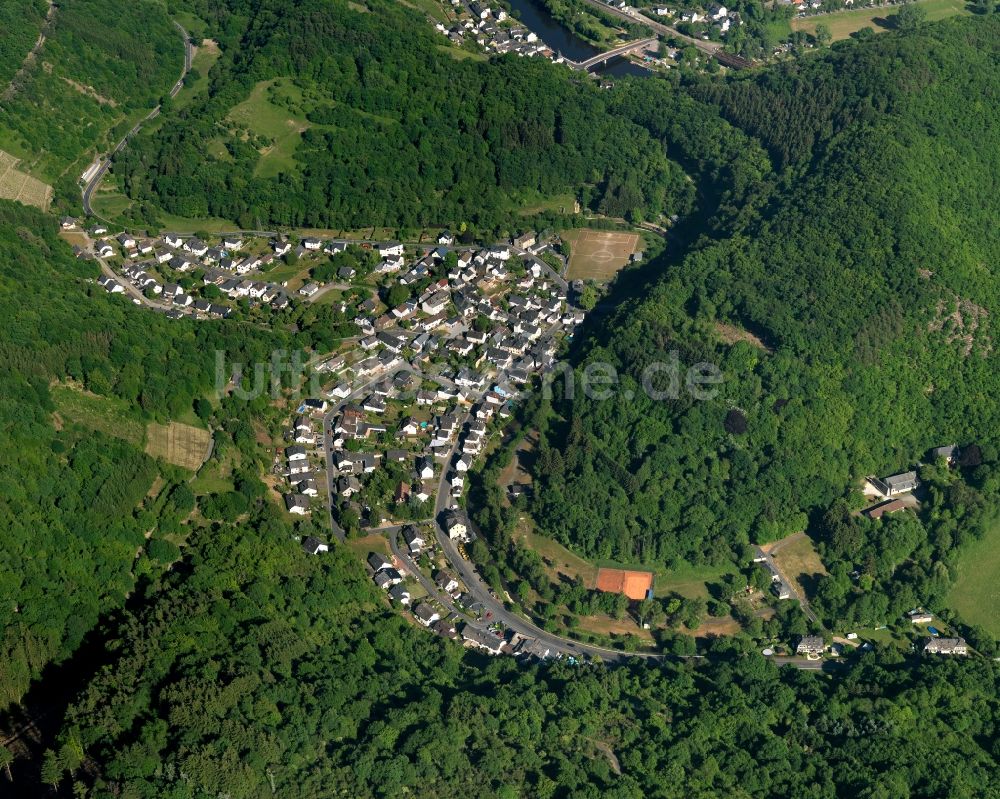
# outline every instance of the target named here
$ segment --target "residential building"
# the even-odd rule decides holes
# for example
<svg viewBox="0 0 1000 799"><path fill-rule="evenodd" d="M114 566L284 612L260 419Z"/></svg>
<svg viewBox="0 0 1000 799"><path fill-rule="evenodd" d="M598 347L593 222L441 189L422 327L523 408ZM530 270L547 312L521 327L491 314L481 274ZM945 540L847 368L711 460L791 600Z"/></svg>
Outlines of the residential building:
<svg viewBox="0 0 1000 799"><path fill-rule="evenodd" d="M812 635L806 635L801 637L796 646L796 654L801 655L821 655L825 649L825 644L822 636Z"/></svg>
<svg viewBox="0 0 1000 799"><path fill-rule="evenodd" d="M440 614L431 606L427 602L419 604L413 611L413 616L423 625L428 627L441 618Z"/></svg>
<svg viewBox="0 0 1000 799"><path fill-rule="evenodd" d="M966 641L960 637L954 638L931 638L926 641L923 648L923 654L935 654L964 656L968 654L968 647Z"/></svg>
<svg viewBox="0 0 1000 799"><path fill-rule="evenodd" d="M329 551L329 545L317 538L312 536L308 536L302 541L302 545L307 554L314 555L320 553Z"/></svg>
<svg viewBox="0 0 1000 799"><path fill-rule="evenodd" d="M288 494L284 496L287 512L298 515L305 515L309 508L309 501L306 496L299 494Z"/></svg>

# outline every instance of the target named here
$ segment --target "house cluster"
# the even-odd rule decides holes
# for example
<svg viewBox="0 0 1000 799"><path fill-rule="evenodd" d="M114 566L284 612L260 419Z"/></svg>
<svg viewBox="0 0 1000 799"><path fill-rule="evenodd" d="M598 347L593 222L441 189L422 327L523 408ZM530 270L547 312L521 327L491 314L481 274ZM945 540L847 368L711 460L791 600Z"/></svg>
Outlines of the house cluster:
<svg viewBox="0 0 1000 799"><path fill-rule="evenodd" d="M247 278L246 274L266 268L276 257L269 253L238 253L248 245L241 235L225 236L213 246L199 238L164 232L160 237L142 237L126 232L112 236L105 226L97 225L88 231L95 240L94 253L102 259L121 257L119 267L122 277L147 296L171 307L170 316L185 313L222 318L230 314L230 307L191 295L192 288L183 289L178 284L192 285L181 276L200 270L203 287L213 285L231 299L247 299L254 303L281 309L290 303L284 287L275 284ZM101 281L109 291L119 293L109 282Z"/></svg>
<svg viewBox="0 0 1000 799"><path fill-rule="evenodd" d="M413 605L413 596L405 583L403 574L394 566L393 562L380 553L372 552L367 559L368 572L376 585L384 591L392 601L409 608L415 620L422 625L447 638L457 638L456 626L457 616L448 613L435 604L425 598ZM448 580L456 586L457 582Z"/></svg>
<svg viewBox="0 0 1000 799"><path fill-rule="evenodd" d="M713 3L706 7L691 7L679 10L664 6L658 6L651 9L654 15L660 17L675 18L680 22L699 26L706 31L713 30L724 37L732 29L744 24L739 12L733 11L720 3Z"/></svg>
<svg viewBox="0 0 1000 799"><path fill-rule="evenodd" d="M413 605L413 596L406 584L403 575L395 566L391 560L381 553L370 552L367 559L368 571L374 583L385 592L391 600L411 609L414 619L422 625L445 637L454 639L458 637L456 629L457 616L442 609L438 603L425 599ZM463 623L460 636L464 645L492 655L503 653L544 659L550 655L550 649L537 640L515 633L505 637L501 626L495 623L488 627L470 623ZM467 595L462 592L460 582L446 570L439 568L434 577L434 582L441 593L462 607L474 608L475 602ZM410 528L414 533L417 528Z"/></svg>
<svg viewBox="0 0 1000 799"><path fill-rule="evenodd" d="M457 46L462 46L468 42L475 42L479 48L494 54L514 53L524 57L539 56L558 61L558 56L532 31L510 19L505 9L499 6L494 8L485 3L476 2L466 3L461 0L451 0L456 14L456 20L450 28L441 23L436 24L436 29L451 40Z"/></svg>
<svg viewBox="0 0 1000 799"><path fill-rule="evenodd" d="M328 405L322 400L306 400L286 436L289 445L284 449L285 465L278 464L281 472L288 482L289 492L285 494L284 499L288 512L297 515L306 515L310 508L310 499L319 495L319 483L313 470L313 461L317 455L322 455L322 437L318 436L315 427L314 414L322 414Z"/></svg>
<svg viewBox="0 0 1000 799"><path fill-rule="evenodd" d="M382 307L374 297L359 305L354 321L362 336L351 352L335 356L316 368L331 379L325 396L339 405L330 429L332 462L337 475L336 492L341 509L364 510L353 505L368 476L392 463L402 465L404 476L394 488L393 503L422 503L434 497L443 475L449 495L457 500L465 488L465 476L484 446L492 420L509 418L518 388L554 365L559 336L581 322L584 314L567 307L566 286L534 258L524 264L510 261L516 250L507 245L458 252L444 263L451 237L446 231L438 241L441 245L407 264L400 245L378 245L383 264L391 259L396 281L405 286L420 281L423 288L395 307ZM534 243L533 236L519 239L520 244Z"/></svg>

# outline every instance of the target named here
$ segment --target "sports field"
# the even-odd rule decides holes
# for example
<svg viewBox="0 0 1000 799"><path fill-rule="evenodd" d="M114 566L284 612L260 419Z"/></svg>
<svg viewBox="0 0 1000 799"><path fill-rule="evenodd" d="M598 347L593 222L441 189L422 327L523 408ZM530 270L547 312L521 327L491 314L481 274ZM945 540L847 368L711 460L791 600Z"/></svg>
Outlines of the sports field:
<svg viewBox="0 0 1000 799"><path fill-rule="evenodd" d="M208 430L176 422L170 422L167 426L151 422L147 428L147 441L146 452L150 455L190 470L195 471L200 467L207 454L211 436Z"/></svg>
<svg viewBox="0 0 1000 799"><path fill-rule="evenodd" d="M47 210L52 196L52 188L41 181L18 169L19 159L0 149L0 199L14 200L27 205L35 206L43 210Z"/></svg>
<svg viewBox="0 0 1000 799"><path fill-rule="evenodd" d="M967 623L981 625L994 635L1000 635L1000 519L986 531L981 539L967 546L961 551L957 565L957 579L947 598L946 604L954 608Z"/></svg>
<svg viewBox="0 0 1000 799"><path fill-rule="evenodd" d="M598 568L596 583L597 590L614 593L623 593L632 600L644 600L651 590L653 583L653 574L649 572L606 568Z"/></svg>
<svg viewBox="0 0 1000 799"><path fill-rule="evenodd" d="M893 25L892 17L898 12L899 5L873 8L863 8L801 18L794 18L789 22L793 31L804 31L814 35L817 24L822 23L828 27L834 41L848 38L853 33L865 27L871 27L876 33L892 29ZM928 21L934 21L958 14L970 14L966 3L961 0L919 0L916 4L925 10Z"/></svg>
<svg viewBox="0 0 1000 799"><path fill-rule="evenodd" d="M628 264L630 256L635 252L640 240L639 234L580 229L562 232L561 237L570 244L570 257L567 275L569 280L584 280L607 281Z"/></svg>

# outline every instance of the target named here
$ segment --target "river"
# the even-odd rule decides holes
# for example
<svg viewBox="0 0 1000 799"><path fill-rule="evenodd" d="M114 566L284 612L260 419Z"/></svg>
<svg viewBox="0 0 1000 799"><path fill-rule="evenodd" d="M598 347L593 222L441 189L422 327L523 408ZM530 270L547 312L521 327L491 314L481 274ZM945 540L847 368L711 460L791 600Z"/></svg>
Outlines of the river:
<svg viewBox="0 0 1000 799"><path fill-rule="evenodd" d="M539 0L508 0L510 6L518 19L552 49L574 61L583 61L600 52L597 48L579 38L551 16ZM622 77L627 75L646 77L650 75L650 71L636 65L626 58L619 57L611 60L608 64L594 69L593 72L612 77Z"/></svg>

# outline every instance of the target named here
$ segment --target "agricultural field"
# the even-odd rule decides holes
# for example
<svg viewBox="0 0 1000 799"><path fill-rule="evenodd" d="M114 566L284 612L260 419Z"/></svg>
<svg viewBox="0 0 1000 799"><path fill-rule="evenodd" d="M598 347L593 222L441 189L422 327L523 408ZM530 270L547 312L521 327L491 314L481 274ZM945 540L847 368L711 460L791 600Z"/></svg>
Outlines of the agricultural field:
<svg viewBox="0 0 1000 799"><path fill-rule="evenodd" d="M52 196L52 187L18 168L19 159L0 149L0 199L12 200L37 207L44 211L48 209Z"/></svg>
<svg viewBox="0 0 1000 799"><path fill-rule="evenodd" d="M167 425L152 423L148 424L146 452L152 457L159 458L195 472L202 464L208 452L211 435L208 430L177 422L171 422Z"/></svg>
<svg viewBox="0 0 1000 799"><path fill-rule="evenodd" d="M994 635L1000 636L1000 520L997 520L979 540L964 548L958 560L957 579L947 599L947 604L955 609L967 623L981 625Z"/></svg>
<svg viewBox="0 0 1000 799"><path fill-rule="evenodd" d="M892 18L898 11L897 5L887 7L865 8L802 18L793 18L790 23L792 31L803 31L815 35L816 25L820 23L827 25L834 41L848 38L852 34L865 27L871 27L876 33L892 29L894 24ZM969 14L968 5L962 0L917 0L917 4L925 10L929 22L960 14Z"/></svg>
<svg viewBox="0 0 1000 799"><path fill-rule="evenodd" d="M628 264L630 257L636 250L640 241L640 234L582 229L562 232L561 237L570 244L571 252L567 275L568 280L593 280L601 282L607 281Z"/></svg>

